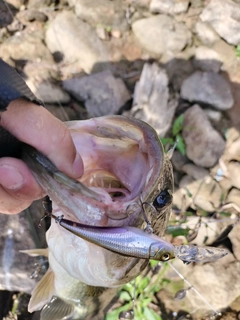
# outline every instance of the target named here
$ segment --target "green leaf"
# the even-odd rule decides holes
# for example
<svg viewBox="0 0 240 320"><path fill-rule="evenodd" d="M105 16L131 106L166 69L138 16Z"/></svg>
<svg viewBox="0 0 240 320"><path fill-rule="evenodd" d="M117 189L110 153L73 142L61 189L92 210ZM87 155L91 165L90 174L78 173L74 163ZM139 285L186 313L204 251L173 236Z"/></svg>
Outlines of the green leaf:
<svg viewBox="0 0 240 320"><path fill-rule="evenodd" d="M146 288L149 283L149 278L145 277L143 277L143 278L139 283L137 287L139 293L143 292L145 288Z"/></svg>
<svg viewBox="0 0 240 320"><path fill-rule="evenodd" d="M157 264L158 266L159 261L153 260L148 261L150 262L151 269L152 268L154 268Z"/></svg>
<svg viewBox="0 0 240 320"><path fill-rule="evenodd" d="M175 136L181 132L183 128L183 124L184 116L182 113L181 115L177 117L173 124L172 131L173 136Z"/></svg>
<svg viewBox="0 0 240 320"><path fill-rule="evenodd" d="M176 149L178 149L180 153L184 156L186 154L186 150L185 143L182 136L177 134L176 136L177 142Z"/></svg>
<svg viewBox="0 0 240 320"><path fill-rule="evenodd" d="M172 235L174 237L180 236L184 236L186 237L189 233L190 229L188 227L184 228L183 228L180 226L168 226L167 229L167 233Z"/></svg>
<svg viewBox="0 0 240 320"><path fill-rule="evenodd" d="M120 292L119 297L121 299L125 301L131 301L132 299L132 298L129 292L128 292L124 290Z"/></svg>
<svg viewBox="0 0 240 320"><path fill-rule="evenodd" d="M151 309L147 307L145 307L144 310L144 315L147 320L162 320L161 316L160 316L155 312Z"/></svg>
<svg viewBox="0 0 240 320"><path fill-rule="evenodd" d="M131 302L127 304L125 304L125 305L113 310L114 311L112 311L108 313L107 314L104 320L115 320L119 318L119 316L120 312L125 311L126 311L132 308L132 302Z"/></svg>
<svg viewBox="0 0 240 320"><path fill-rule="evenodd" d="M239 57L240 57L240 43L236 48L236 56Z"/></svg>
<svg viewBox="0 0 240 320"><path fill-rule="evenodd" d="M174 145L174 139L166 137L162 137L164 138L160 138L160 140L163 145L164 146L168 145L166 144Z"/></svg>

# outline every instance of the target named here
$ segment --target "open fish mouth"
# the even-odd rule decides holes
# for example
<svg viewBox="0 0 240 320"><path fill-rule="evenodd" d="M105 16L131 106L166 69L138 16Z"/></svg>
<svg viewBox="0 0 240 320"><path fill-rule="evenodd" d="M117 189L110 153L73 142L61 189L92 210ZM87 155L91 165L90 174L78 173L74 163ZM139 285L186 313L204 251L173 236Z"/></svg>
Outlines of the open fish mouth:
<svg viewBox="0 0 240 320"><path fill-rule="evenodd" d="M106 226L119 225L119 221L125 220L123 224L131 224L131 215L135 212L139 213L140 201L145 201L151 191L156 189L156 179L161 173L163 161L163 151L159 140L154 131L145 122L120 116L109 116L79 122L75 121L66 123L70 131L77 150L81 155L84 163L84 173L78 185L56 169L45 163L45 168L41 165L45 162L34 155L35 159L26 159L42 187L67 217L79 222L93 225Z"/></svg>

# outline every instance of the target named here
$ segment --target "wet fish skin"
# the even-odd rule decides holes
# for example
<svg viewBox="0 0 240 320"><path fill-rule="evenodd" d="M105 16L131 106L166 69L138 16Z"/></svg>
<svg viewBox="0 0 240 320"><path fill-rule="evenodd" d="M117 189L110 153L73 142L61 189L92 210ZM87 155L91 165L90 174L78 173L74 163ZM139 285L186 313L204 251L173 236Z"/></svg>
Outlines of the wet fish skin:
<svg viewBox="0 0 240 320"><path fill-rule="evenodd" d="M168 242L153 234L150 234L140 229L126 226L120 227L94 227L74 222L63 218L62 216L58 217L51 215L52 218L61 226L72 233L84 239L113 252L132 257L146 259L151 259L161 261L167 261L175 257L174 250L174 246Z"/></svg>

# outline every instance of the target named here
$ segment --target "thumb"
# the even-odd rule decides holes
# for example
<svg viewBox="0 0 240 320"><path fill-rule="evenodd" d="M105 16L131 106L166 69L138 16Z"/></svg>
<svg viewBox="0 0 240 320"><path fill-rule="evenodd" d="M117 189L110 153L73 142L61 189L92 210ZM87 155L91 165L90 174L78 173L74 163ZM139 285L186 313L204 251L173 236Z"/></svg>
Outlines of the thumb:
<svg viewBox="0 0 240 320"><path fill-rule="evenodd" d="M81 177L83 173L83 164L81 156L77 152L72 140L70 133L64 123L56 118L43 107L35 104L24 99L18 99L11 102L8 107L7 110L1 113L0 121L0 125L10 132L14 136L19 140L34 147L48 157L56 166L60 170L70 177L77 179Z"/></svg>

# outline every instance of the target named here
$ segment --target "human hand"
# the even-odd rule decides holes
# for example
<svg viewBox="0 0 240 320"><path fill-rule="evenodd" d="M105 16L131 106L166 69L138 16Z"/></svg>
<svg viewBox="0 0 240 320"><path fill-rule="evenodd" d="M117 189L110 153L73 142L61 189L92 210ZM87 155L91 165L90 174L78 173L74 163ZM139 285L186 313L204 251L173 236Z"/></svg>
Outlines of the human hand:
<svg viewBox="0 0 240 320"><path fill-rule="evenodd" d="M51 114L44 108L24 99L16 99L10 103L6 111L0 113L0 125L6 129L19 140L28 144L34 147L48 157L56 166L60 170L70 177L77 179L81 177L83 172L83 164L81 156L77 153L70 134L66 126ZM8 214L19 213L30 205L33 201L44 197L44 192L39 185L26 165L22 160L8 157L0 158L0 212Z"/></svg>

